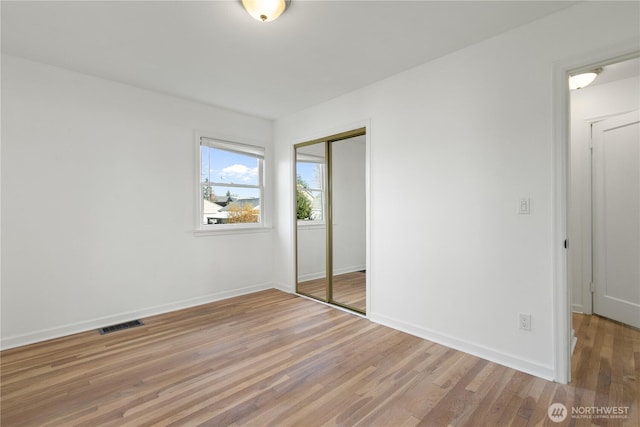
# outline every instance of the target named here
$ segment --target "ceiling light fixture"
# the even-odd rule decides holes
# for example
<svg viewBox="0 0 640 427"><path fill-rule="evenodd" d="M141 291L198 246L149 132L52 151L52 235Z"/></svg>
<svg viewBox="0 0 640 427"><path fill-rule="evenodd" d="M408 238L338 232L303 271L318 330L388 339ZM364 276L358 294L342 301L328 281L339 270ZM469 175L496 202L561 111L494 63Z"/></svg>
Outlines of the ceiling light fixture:
<svg viewBox="0 0 640 427"><path fill-rule="evenodd" d="M257 20L263 22L269 22L278 18L288 7L290 3L290 0L241 0L243 6L252 17Z"/></svg>
<svg viewBox="0 0 640 427"><path fill-rule="evenodd" d="M583 88L587 86L593 82L598 75L602 72L602 67L594 70L570 76L569 79L569 86L570 90L575 90Z"/></svg>

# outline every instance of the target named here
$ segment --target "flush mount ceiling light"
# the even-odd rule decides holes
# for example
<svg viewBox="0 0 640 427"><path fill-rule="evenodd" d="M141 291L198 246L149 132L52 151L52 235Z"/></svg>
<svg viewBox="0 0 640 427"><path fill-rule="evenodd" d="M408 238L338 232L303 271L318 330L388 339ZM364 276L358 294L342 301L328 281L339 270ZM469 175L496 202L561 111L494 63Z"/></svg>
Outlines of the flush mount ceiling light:
<svg viewBox="0 0 640 427"><path fill-rule="evenodd" d="M602 70L603 69L599 68L598 69L570 76L569 79L569 86L570 90L575 90L583 88L587 86L592 83Z"/></svg>
<svg viewBox="0 0 640 427"><path fill-rule="evenodd" d="M290 3L290 0L241 0L242 4L249 14L255 19L262 22L269 22L276 19L286 10Z"/></svg>

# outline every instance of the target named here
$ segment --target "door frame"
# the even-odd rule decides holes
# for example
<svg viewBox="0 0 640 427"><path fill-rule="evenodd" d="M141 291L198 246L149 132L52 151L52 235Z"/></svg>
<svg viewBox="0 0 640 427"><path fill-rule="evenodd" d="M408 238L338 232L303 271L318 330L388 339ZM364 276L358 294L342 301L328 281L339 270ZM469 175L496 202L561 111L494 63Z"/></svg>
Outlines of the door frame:
<svg viewBox="0 0 640 427"><path fill-rule="evenodd" d="M554 381L564 384L571 382L571 361L573 332L572 327L572 314L571 291L567 260L570 243L565 246L568 236L568 198L570 194L569 170L570 166L570 94L568 84L568 78L570 74L591 69L637 57L640 53L636 39L631 39L619 44L577 54L570 59L557 62L553 64L552 117L552 142L553 192L552 196L553 212L553 224L551 233L553 245L552 249L553 267L552 276L553 290L552 298L553 358Z"/></svg>
<svg viewBox="0 0 640 427"><path fill-rule="evenodd" d="M371 147L371 126L369 118L358 121L347 123L323 130L314 132L309 135L295 138L292 142L290 148L291 182L296 183L296 152L295 147L301 144L325 141L337 135L343 135L364 129L365 145L365 253L366 276L365 314L350 308L345 308L340 305L315 299L313 300L354 314L369 318L373 312L372 301L372 271L373 267L371 263L371 183L370 179ZM291 222L291 243L293 250L293 275L292 279L294 294L305 296L297 293L297 220L294 209L295 208L296 192L295 185L291 184L292 211Z"/></svg>

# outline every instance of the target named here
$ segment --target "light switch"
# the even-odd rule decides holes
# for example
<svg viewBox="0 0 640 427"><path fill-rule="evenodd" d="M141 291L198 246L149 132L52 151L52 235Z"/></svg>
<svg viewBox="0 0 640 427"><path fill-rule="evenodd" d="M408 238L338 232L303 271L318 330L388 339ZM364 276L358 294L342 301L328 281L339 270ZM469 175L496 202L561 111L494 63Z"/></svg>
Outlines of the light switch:
<svg viewBox="0 0 640 427"><path fill-rule="evenodd" d="M530 214L531 205L531 201L530 198L521 198L519 201L519 208L518 213L521 214Z"/></svg>

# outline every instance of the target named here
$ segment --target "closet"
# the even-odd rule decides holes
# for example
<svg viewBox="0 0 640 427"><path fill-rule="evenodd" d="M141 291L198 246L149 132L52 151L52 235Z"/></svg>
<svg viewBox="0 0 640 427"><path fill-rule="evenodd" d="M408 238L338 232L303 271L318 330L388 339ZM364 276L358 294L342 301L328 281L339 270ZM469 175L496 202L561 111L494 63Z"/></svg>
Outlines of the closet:
<svg viewBox="0 0 640 427"><path fill-rule="evenodd" d="M367 277L366 256L366 225L367 220L366 179L366 129L362 128L295 145L295 198L296 238L296 292L303 295L365 314L366 310L366 281Z"/></svg>

